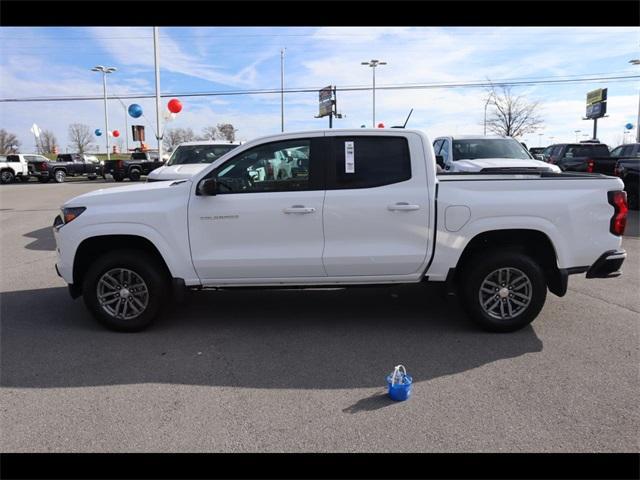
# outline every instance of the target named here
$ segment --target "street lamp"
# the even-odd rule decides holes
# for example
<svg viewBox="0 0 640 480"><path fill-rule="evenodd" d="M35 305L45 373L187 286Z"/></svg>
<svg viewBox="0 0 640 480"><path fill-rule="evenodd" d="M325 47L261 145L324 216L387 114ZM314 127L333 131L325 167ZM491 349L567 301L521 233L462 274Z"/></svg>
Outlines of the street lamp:
<svg viewBox="0 0 640 480"><path fill-rule="evenodd" d="M636 142L640 143L640 92L639 94L638 117L636 127ZM633 65L640 65L640 59L632 59L628 61Z"/></svg>
<svg viewBox="0 0 640 480"><path fill-rule="evenodd" d="M488 97L484 107L484 134L486 137L486 132L487 114L487 109L488 105L494 96L493 90Z"/></svg>
<svg viewBox="0 0 640 480"><path fill-rule="evenodd" d="M372 128L375 128L375 71L377 66L381 65L385 65L388 63L373 59L368 62L361 62L361 65L365 65L372 68L373 78L373 101L372 122Z"/></svg>
<svg viewBox="0 0 640 480"><path fill-rule="evenodd" d="M106 75L117 71L117 67L106 67L99 65L91 69L91 71L102 72L103 76L103 86L104 100L105 122L105 134L107 154L107 160L110 160L109 143L109 138L108 115L107 99L106 86Z"/></svg>

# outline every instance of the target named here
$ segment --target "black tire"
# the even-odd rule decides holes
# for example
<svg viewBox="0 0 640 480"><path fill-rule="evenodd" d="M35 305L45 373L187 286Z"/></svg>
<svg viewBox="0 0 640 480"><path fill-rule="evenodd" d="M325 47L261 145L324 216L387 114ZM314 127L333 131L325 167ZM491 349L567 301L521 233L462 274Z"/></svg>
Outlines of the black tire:
<svg viewBox="0 0 640 480"><path fill-rule="evenodd" d="M139 181L141 177L141 173L139 169L135 168L133 169L131 169L129 173L129 179L132 181Z"/></svg>
<svg viewBox="0 0 640 480"><path fill-rule="evenodd" d="M8 184L12 183L15 179L15 176L12 170L3 170L0 174L0 183L4 184Z"/></svg>
<svg viewBox="0 0 640 480"><path fill-rule="evenodd" d="M115 250L101 256L95 260L86 273L83 282L83 298L86 306L97 320L111 330L126 332L133 332L140 331L146 328L155 320L162 308L165 300L168 296L169 284L166 272L153 257L139 250ZM105 273L117 268L125 268L134 272L145 282L148 292L148 302L146 307L140 315L131 319L118 318L111 315L99 304L97 288L99 281Z"/></svg>
<svg viewBox="0 0 640 480"><path fill-rule="evenodd" d="M66 172L63 170L58 169L60 170L55 170L54 175L54 179L56 183L64 183L64 182L66 178Z"/></svg>
<svg viewBox="0 0 640 480"><path fill-rule="evenodd" d="M122 175L118 174L113 174L113 178L115 182L122 182L124 178Z"/></svg>
<svg viewBox="0 0 640 480"><path fill-rule="evenodd" d="M27 183L29 181L30 177L28 176L23 175L19 177L20 181L23 183Z"/></svg>
<svg viewBox="0 0 640 480"><path fill-rule="evenodd" d="M96 180L97 178L97 176L95 175L91 175L87 177L89 181L90 180Z"/></svg>
<svg viewBox="0 0 640 480"><path fill-rule="evenodd" d="M499 250L481 254L471 259L461 273L461 283L460 288L463 305L469 316L483 329L492 332L510 332L518 330L532 322L540 312L546 300L547 286L543 270L537 262L526 254L512 250ZM500 285L500 291L487 294L485 289L481 294L481 288L484 282L491 279L490 275L500 269L518 270L529 279L529 286L525 292L530 299L525 308L512 303L515 314L509 318L497 318L493 316L483 307L481 297L485 294L485 301L491 301L488 307L494 306L506 310L504 314L509 315L508 308L512 295L509 283L504 281L504 286ZM522 294L523 290L516 289L516 295ZM516 280L515 284L522 284L523 280ZM520 301L520 297L513 297L516 301ZM505 304L495 303L496 300ZM495 316L501 312L494 312Z"/></svg>
<svg viewBox="0 0 640 480"><path fill-rule="evenodd" d="M50 178L48 177L38 177L38 181L41 183L48 183L50 180Z"/></svg>

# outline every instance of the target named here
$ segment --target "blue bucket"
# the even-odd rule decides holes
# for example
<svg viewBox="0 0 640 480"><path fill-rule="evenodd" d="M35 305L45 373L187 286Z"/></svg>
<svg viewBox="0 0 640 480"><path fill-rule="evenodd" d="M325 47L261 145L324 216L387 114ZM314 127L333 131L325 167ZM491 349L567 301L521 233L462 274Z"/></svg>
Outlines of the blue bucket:
<svg viewBox="0 0 640 480"><path fill-rule="evenodd" d="M405 401L410 397L412 389L412 377L408 375L404 374L402 377L402 383L393 382L393 374L389 374L386 378L388 386L388 394L391 399L395 401Z"/></svg>

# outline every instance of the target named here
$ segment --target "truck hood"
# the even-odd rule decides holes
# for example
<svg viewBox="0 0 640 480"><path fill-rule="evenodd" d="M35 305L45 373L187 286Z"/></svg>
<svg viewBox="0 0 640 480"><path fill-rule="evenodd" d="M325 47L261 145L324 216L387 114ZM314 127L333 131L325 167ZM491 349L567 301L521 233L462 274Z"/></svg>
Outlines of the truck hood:
<svg viewBox="0 0 640 480"><path fill-rule="evenodd" d="M459 172L478 172L485 168L542 168L550 170L554 172L560 173L560 168L556 166L539 160L529 159L495 158L482 158L484 159L463 160L453 161L452 168L448 171Z"/></svg>
<svg viewBox="0 0 640 480"><path fill-rule="evenodd" d="M165 166L160 167L154 170L148 175L148 179L152 181L175 180L189 178L203 170L211 164L200 163L198 164L188 164Z"/></svg>
<svg viewBox="0 0 640 480"><path fill-rule="evenodd" d="M181 181L150 183L136 183L132 185L110 188L101 189L86 193L72 198L65 203L62 207L101 205L132 204L137 204L147 202L157 202L176 195L183 195L187 197L190 190L191 182L187 180L179 180Z"/></svg>

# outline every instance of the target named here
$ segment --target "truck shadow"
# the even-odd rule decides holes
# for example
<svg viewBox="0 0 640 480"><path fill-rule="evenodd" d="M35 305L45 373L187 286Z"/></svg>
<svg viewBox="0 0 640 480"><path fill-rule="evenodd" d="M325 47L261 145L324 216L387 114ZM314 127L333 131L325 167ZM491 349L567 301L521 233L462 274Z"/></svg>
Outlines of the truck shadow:
<svg viewBox="0 0 640 480"><path fill-rule="evenodd" d="M456 304L443 299L440 288L412 285L328 291L251 291L203 292L189 296L186 304L170 308L150 330L135 334L111 333L95 323L80 300L72 301L63 287L2 293L0 311L2 321L0 386L5 387L36 388L55 388L146 383L169 383L250 388L333 389L385 386L385 376L397 364L404 363L416 383L477 368L487 363L542 351L542 343L530 326L514 333L501 335L481 332L468 322ZM354 407L354 411L380 408L387 404L376 397Z"/></svg>
<svg viewBox="0 0 640 480"><path fill-rule="evenodd" d="M51 226L32 231L25 234L23 236L28 238L35 239L33 241L25 246L25 248L30 250L49 251L55 251L56 249L55 239L53 234L53 230Z"/></svg>

